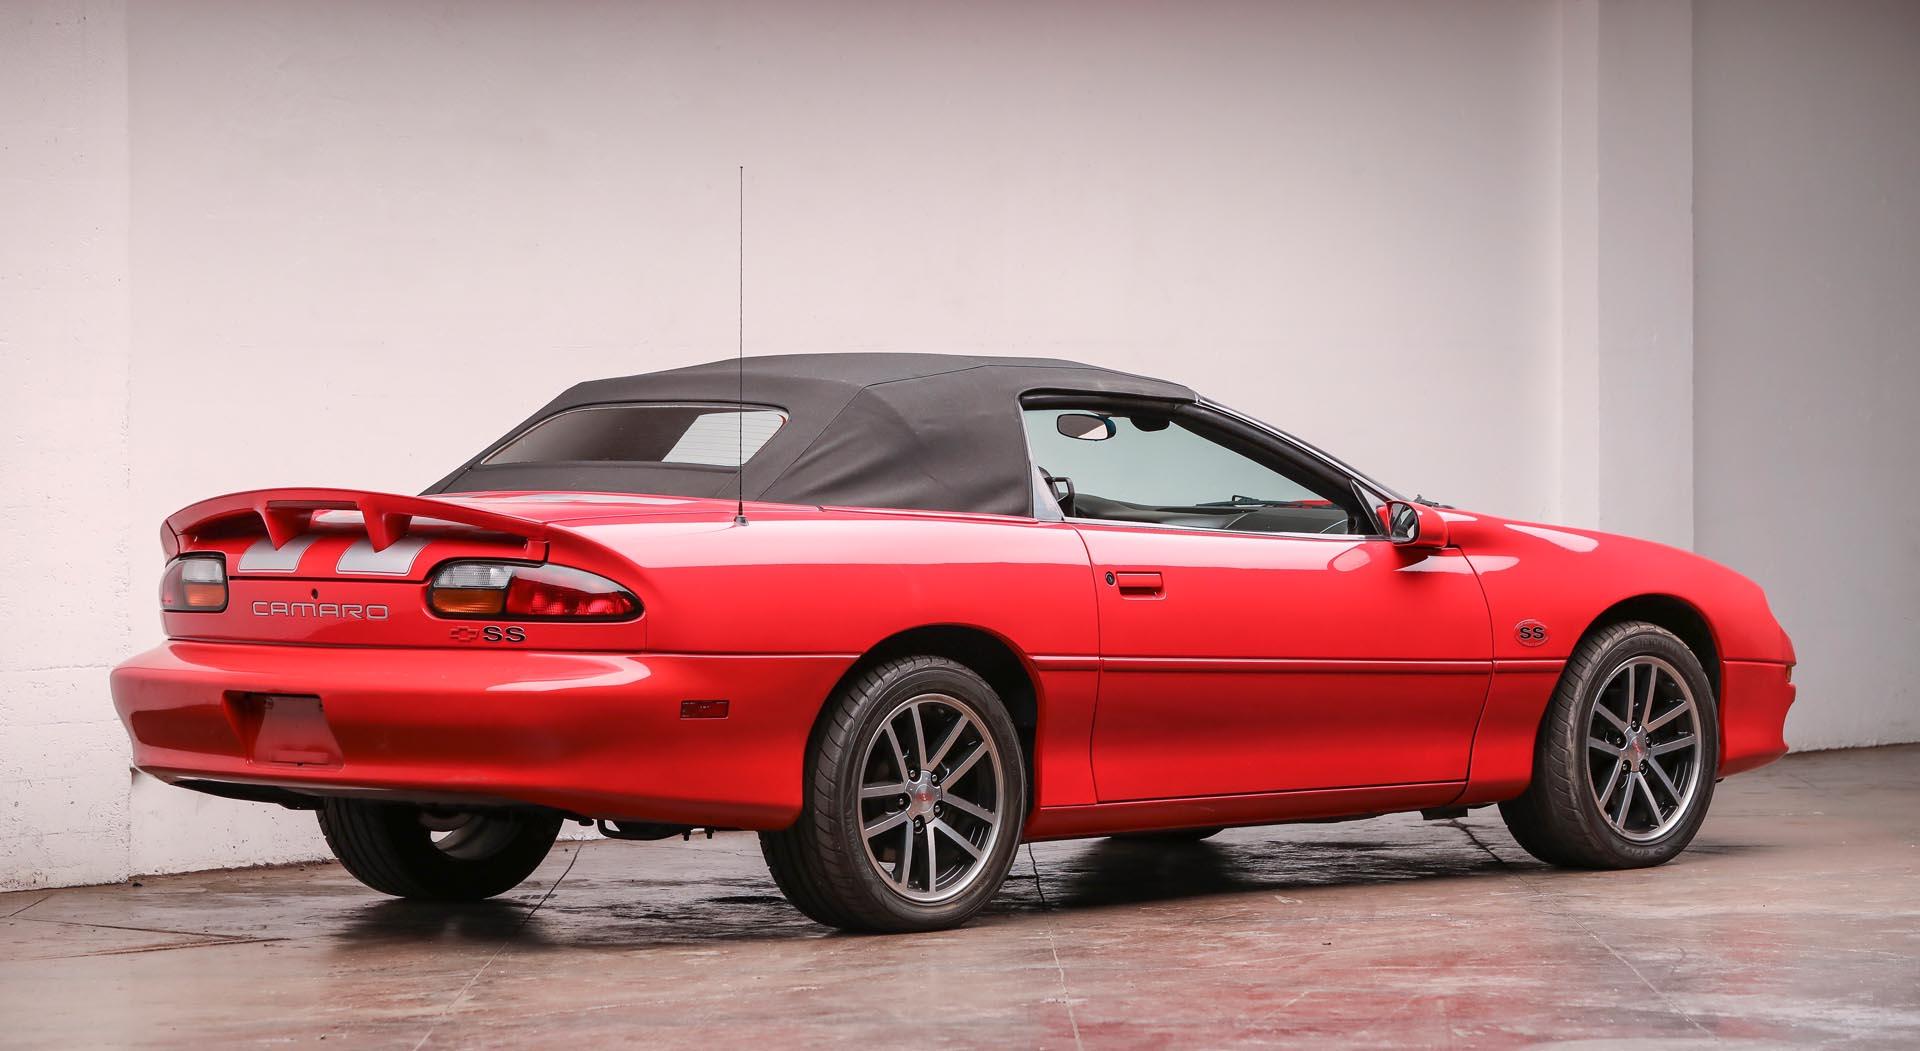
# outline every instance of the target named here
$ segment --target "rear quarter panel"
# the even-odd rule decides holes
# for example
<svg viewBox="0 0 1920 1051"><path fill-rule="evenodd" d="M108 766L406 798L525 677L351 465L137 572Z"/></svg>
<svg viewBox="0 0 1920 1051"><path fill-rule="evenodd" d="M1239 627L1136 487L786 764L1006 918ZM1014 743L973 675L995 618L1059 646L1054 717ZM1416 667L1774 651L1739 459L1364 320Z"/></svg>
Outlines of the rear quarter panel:
<svg viewBox="0 0 1920 1051"><path fill-rule="evenodd" d="M763 512L743 527L730 521L607 520L569 523L569 528L626 556L635 568L626 577L646 607L648 650L667 653L833 655L850 667L857 658L900 631L931 625L976 627L1003 640L1022 657L1037 688L1036 802L1041 806L1086 803L1094 799L1087 743L1092 724L1098 648L1094 585L1084 544L1069 525L1003 517L830 510L804 513ZM824 696L796 697L791 702L817 714Z"/></svg>

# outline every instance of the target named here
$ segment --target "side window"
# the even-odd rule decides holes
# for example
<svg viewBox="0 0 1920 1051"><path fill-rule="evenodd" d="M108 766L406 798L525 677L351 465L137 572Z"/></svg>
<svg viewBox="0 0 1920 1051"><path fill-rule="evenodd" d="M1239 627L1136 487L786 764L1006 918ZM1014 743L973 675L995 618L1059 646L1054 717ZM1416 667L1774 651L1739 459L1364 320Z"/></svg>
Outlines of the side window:
<svg viewBox="0 0 1920 1051"><path fill-rule="evenodd" d="M1022 409L1032 463L1045 474L1068 517L1238 531L1304 533L1370 533L1358 503L1346 486L1288 471L1239 450L1187 419L1147 411L1053 407Z"/></svg>

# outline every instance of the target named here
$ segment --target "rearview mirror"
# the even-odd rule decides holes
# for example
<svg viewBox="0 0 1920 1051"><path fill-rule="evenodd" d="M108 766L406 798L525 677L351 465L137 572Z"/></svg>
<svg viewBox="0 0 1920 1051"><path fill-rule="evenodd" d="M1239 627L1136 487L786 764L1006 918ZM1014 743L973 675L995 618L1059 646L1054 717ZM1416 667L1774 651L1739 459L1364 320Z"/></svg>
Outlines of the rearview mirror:
<svg viewBox="0 0 1920 1051"><path fill-rule="evenodd" d="M1112 419L1106 416L1089 413L1068 412L1060 414L1056 421L1056 429L1061 435L1078 440L1099 441L1113 437L1118 431Z"/></svg>
<svg viewBox="0 0 1920 1051"><path fill-rule="evenodd" d="M1437 550L1448 546L1448 529L1446 520L1437 510L1427 505L1395 500L1388 503L1379 510L1389 541L1396 545L1416 550Z"/></svg>

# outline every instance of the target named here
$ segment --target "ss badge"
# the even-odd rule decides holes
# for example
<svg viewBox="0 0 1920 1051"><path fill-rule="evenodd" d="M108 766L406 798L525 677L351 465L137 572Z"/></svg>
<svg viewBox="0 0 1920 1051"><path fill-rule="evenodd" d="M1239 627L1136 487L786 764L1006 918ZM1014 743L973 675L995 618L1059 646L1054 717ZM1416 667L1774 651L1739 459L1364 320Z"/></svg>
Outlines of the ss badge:
<svg viewBox="0 0 1920 1051"><path fill-rule="evenodd" d="M1547 626L1536 620L1528 619L1518 623L1515 628L1516 638L1521 645L1532 647L1540 646L1548 640Z"/></svg>
<svg viewBox="0 0 1920 1051"><path fill-rule="evenodd" d="M526 635L523 628L516 626L506 626L490 625L479 627L463 625L453 627L450 632L451 639L458 642L519 643L526 641Z"/></svg>

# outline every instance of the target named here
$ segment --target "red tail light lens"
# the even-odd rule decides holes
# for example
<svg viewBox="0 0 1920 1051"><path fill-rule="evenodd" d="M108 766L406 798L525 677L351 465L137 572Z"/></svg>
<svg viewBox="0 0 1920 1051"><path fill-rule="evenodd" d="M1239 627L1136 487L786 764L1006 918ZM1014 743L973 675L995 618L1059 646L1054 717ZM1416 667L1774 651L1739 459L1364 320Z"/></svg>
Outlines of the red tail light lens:
<svg viewBox="0 0 1920 1051"><path fill-rule="evenodd" d="M484 617L524 619L624 620L637 616L642 609L637 599L623 587L599 575L564 566L482 562L455 562L439 568L428 586L428 605L437 614L450 617Z"/></svg>
<svg viewBox="0 0 1920 1051"><path fill-rule="evenodd" d="M169 612L218 612L225 609L229 597L224 560L219 554L192 554L178 557L168 563L162 577L160 592L160 603L163 610Z"/></svg>

